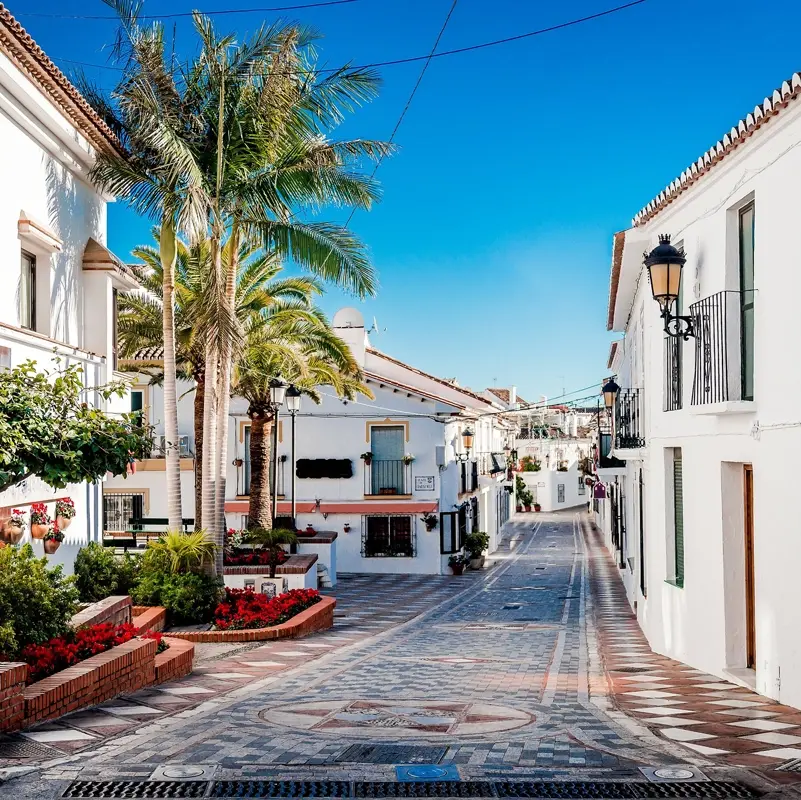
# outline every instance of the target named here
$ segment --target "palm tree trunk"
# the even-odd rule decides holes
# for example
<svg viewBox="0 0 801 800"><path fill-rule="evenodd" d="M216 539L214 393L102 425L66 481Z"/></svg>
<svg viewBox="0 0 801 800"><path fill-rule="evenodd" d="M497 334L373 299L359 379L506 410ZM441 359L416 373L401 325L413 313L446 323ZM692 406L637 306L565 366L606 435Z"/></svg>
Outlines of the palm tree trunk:
<svg viewBox="0 0 801 800"><path fill-rule="evenodd" d="M272 529L271 496L269 481L269 467L271 455L271 444L273 421L265 416L264 412L250 413L251 420L250 437L250 483L249 514L248 527L253 528L259 527Z"/></svg>
<svg viewBox="0 0 801 800"><path fill-rule="evenodd" d="M168 527L175 530L182 530L180 451L178 424L176 362L175 353L174 304L174 276L177 248L175 227L170 220L164 220L161 227L159 245L163 276L163 316L164 370L164 418L166 449L166 475Z"/></svg>
<svg viewBox="0 0 801 800"><path fill-rule="evenodd" d="M216 471L213 467L216 463L216 434L217 412L216 395L217 385L217 364L218 356L216 343L211 341L207 343L205 377L205 390L203 424L204 428L202 459L206 467L203 472L201 511L208 537L214 542L218 542L215 523L216 505ZM218 549L215 561L215 571L218 576L222 576L222 552Z"/></svg>
<svg viewBox="0 0 801 800"><path fill-rule="evenodd" d="M205 377L202 372L198 372L194 375L196 384L194 402L194 433L195 455L195 510L194 514L195 524L195 531L202 530L203 470L204 420L205 386Z"/></svg>

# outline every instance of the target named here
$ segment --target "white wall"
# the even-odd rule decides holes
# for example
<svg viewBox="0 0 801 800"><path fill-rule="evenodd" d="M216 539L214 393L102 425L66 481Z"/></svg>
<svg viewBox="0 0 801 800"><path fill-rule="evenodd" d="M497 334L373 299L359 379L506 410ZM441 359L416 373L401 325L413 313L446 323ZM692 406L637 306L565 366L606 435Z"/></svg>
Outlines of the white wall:
<svg viewBox="0 0 801 800"><path fill-rule="evenodd" d="M801 562L801 542L786 521L795 519L796 472L795 455L801 442L796 400L801 392L801 373L787 358L801 345L801 324L796 308L801 286L801 272L795 263L797 219L801 218L801 148L801 105L791 105L649 222L632 233L623 256L631 271L641 255L643 237L654 247L658 233L672 233L674 243L683 242L688 257L682 286L684 309L697 300L737 286L737 208L752 198L755 202L755 402L714 409L690 406L695 341L683 345L684 408L664 413L664 335L646 278L641 279L631 308L618 309L618 328L628 331L615 366L620 386L644 385L648 446L643 452L647 599L634 584L628 585L639 619L654 649L724 678L743 664L742 596L742 464L754 465L754 494L757 663L754 678L758 691L792 705L801 706L801 644L796 611L801 601L797 564ZM668 448L682 447L684 479L685 581L682 589L665 582L671 569L672 521ZM636 466L631 464L626 476L628 503L634 503ZM627 508L630 530L635 530L636 504Z"/></svg>

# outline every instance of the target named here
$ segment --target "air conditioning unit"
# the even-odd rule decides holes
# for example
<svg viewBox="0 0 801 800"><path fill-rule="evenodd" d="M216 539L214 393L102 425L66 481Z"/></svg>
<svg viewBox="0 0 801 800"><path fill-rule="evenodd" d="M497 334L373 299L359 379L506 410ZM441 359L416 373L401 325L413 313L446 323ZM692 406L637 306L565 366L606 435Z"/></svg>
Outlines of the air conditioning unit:
<svg viewBox="0 0 801 800"><path fill-rule="evenodd" d="M166 438L163 434L159 436L154 437L154 445L153 449L154 453L158 454L163 456L166 452Z"/></svg>
<svg viewBox="0 0 801 800"><path fill-rule="evenodd" d="M190 448L190 438L187 434L186 436L179 436L179 444L180 456L191 456L192 454Z"/></svg>

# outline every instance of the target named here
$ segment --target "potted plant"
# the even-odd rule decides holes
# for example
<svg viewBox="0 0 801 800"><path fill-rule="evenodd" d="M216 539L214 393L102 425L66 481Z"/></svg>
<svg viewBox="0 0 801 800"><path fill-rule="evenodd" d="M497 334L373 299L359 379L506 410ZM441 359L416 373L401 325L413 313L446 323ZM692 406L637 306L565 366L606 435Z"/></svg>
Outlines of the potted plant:
<svg viewBox="0 0 801 800"><path fill-rule="evenodd" d="M373 459L373 454L370 450L361 454L360 458L364 461L365 465L370 465Z"/></svg>
<svg viewBox="0 0 801 800"><path fill-rule="evenodd" d="M407 466L414 462L415 458L413 455L407 454L403 456L402 461Z"/></svg>
<svg viewBox="0 0 801 800"><path fill-rule="evenodd" d="M438 519L437 515L432 512L428 512L421 517L421 521L423 521L426 527L427 532L429 532L436 528L438 524Z"/></svg>
<svg viewBox="0 0 801 800"><path fill-rule="evenodd" d="M540 512L541 510L541 506L539 503L535 503L534 506L534 511L536 512Z"/></svg>
<svg viewBox="0 0 801 800"><path fill-rule="evenodd" d="M469 556L469 564L471 569L477 570L483 567L485 561L484 552L489 548L489 535L483 532L474 532L467 535L465 539L465 549Z"/></svg>
<svg viewBox="0 0 801 800"><path fill-rule="evenodd" d="M276 576L276 569L284 553L282 545L292 545L297 543L297 537L291 530L256 528L246 532L244 542L261 548L269 554L269 577L273 580Z"/></svg>
<svg viewBox="0 0 801 800"><path fill-rule="evenodd" d="M12 544L17 544L23 537L26 525L23 511L19 509L12 509L10 518L6 522L4 526L4 538L7 543Z"/></svg>
<svg viewBox="0 0 801 800"><path fill-rule="evenodd" d="M453 575L458 576L462 575L467 561L463 554L449 556L448 565L451 568Z"/></svg>
<svg viewBox="0 0 801 800"><path fill-rule="evenodd" d="M305 531L305 535L308 536L313 536L317 533L316 532L312 524L310 522L306 527Z"/></svg>
<svg viewBox="0 0 801 800"><path fill-rule="evenodd" d="M32 538L37 539L43 539L48 532L52 521L48 513L44 503L35 503L31 505L30 516L30 530Z"/></svg>
<svg viewBox="0 0 801 800"><path fill-rule="evenodd" d="M351 527L349 523L345 523L343 527L344 534L345 533L349 533L351 529Z"/></svg>
<svg viewBox="0 0 801 800"><path fill-rule="evenodd" d="M49 554L55 554L64 538L64 533L61 531L57 522L53 522L52 525L43 538L44 553Z"/></svg>
<svg viewBox="0 0 801 800"><path fill-rule="evenodd" d="M235 467L239 468L243 466L244 464L244 459L240 458L235 458L232 463Z"/></svg>
<svg viewBox="0 0 801 800"><path fill-rule="evenodd" d="M57 500L55 510L55 517L59 530L65 530L71 525L72 521L76 514L73 500L69 498Z"/></svg>

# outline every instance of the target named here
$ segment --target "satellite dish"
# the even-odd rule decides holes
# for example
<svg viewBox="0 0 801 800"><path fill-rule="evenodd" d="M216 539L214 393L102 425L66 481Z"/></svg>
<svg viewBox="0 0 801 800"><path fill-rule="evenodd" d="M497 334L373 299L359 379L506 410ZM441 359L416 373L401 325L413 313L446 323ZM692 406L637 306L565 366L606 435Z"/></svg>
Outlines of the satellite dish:
<svg viewBox="0 0 801 800"><path fill-rule="evenodd" d="M372 327L366 332L371 333L379 333L388 332L386 327L382 329L378 325L376 317L374 315Z"/></svg>

